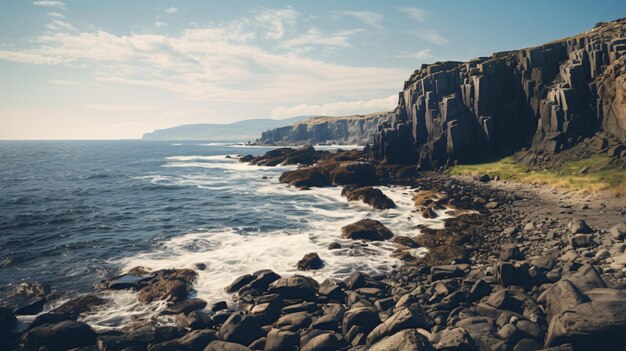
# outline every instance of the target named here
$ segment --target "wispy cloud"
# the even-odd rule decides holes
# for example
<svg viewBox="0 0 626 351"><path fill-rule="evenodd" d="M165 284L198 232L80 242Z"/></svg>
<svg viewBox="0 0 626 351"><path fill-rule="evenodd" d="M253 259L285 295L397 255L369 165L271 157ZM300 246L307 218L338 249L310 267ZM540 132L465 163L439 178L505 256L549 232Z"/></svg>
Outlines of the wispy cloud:
<svg viewBox="0 0 626 351"><path fill-rule="evenodd" d="M80 82L64 80L49 80L48 83L52 84L68 86L78 86L82 84Z"/></svg>
<svg viewBox="0 0 626 351"><path fill-rule="evenodd" d="M160 20L156 20L158 21L155 21L154 25L158 28L164 27L169 25L167 23Z"/></svg>
<svg viewBox="0 0 626 351"><path fill-rule="evenodd" d="M71 24L67 22L59 20L53 20L45 26L50 30L55 31L74 31L78 30Z"/></svg>
<svg viewBox="0 0 626 351"><path fill-rule="evenodd" d="M287 48L297 47L316 46L339 47L345 47L343 48L351 47L350 42L350 38L362 30L353 30L334 33L327 35L317 28L311 28L304 34L288 40L283 41L280 45L280 47Z"/></svg>
<svg viewBox="0 0 626 351"><path fill-rule="evenodd" d="M337 14L344 16L350 16L356 18L365 24L374 28L378 29L382 29L384 28L381 23L384 17L383 15L374 12L366 11L338 11Z"/></svg>
<svg viewBox="0 0 626 351"><path fill-rule="evenodd" d="M402 7L398 9L407 14L410 18L414 20L423 22L427 20L428 15L428 11L419 8L413 7Z"/></svg>
<svg viewBox="0 0 626 351"><path fill-rule="evenodd" d="M263 8L255 11L255 15L254 17L257 22L266 29L266 33L265 37L268 39L273 39L277 40L283 38L286 32L287 28L293 27L299 14L296 10L291 7L280 9L271 9Z"/></svg>
<svg viewBox="0 0 626 351"><path fill-rule="evenodd" d="M448 44L449 40L445 37L436 31L431 29L426 30L418 31L410 33L418 37L423 40L436 45L443 45Z"/></svg>
<svg viewBox="0 0 626 351"><path fill-rule="evenodd" d="M39 0L41 1L34 1L32 4L36 6L58 8L63 9L67 8L65 3L60 1L44 0Z"/></svg>
<svg viewBox="0 0 626 351"><path fill-rule="evenodd" d="M368 100L341 101L323 104L301 104L293 106L281 106L272 110L272 117L282 117L312 115L336 116L388 111L392 110L396 107L398 99L398 95L392 95L385 98L380 98Z"/></svg>
<svg viewBox="0 0 626 351"><path fill-rule="evenodd" d="M179 11L179 9L175 7L170 7L165 10L166 13L171 14L175 13Z"/></svg>
<svg viewBox="0 0 626 351"><path fill-rule="evenodd" d="M48 17L52 17L61 18L65 17L62 13L56 12L49 12L46 14Z"/></svg>
<svg viewBox="0 0 626 351"><path fill-rule="evenodd" d="M397 58L407 58L416 59L420 60L431 59L434 57L432 53L430 48L425 49L414 52L402 52L394 56Z"/></svg>

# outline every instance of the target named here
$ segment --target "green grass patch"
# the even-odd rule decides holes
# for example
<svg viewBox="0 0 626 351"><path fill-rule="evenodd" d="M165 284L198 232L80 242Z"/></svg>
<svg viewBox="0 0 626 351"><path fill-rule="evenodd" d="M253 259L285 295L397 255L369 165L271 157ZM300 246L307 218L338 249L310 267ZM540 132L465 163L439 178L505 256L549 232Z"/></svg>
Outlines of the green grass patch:
<svg viewBox="0 0 626 351"><path fill-rule="evenodd" d="M483 174L487 174L493 177L498 176L502 179L534 184L544 184L557 187L561 187L592 192L607 190L614 192L617 196L626 196L626 169L617 167L609 163L609 158L604 155L597 155L590 158L565 163L556 169L533 170L522 164L513 161L511 157L507 157L494 162L475 164L461 165L453 167L448 171L450 175L468 175L473 176Z"/></svg>

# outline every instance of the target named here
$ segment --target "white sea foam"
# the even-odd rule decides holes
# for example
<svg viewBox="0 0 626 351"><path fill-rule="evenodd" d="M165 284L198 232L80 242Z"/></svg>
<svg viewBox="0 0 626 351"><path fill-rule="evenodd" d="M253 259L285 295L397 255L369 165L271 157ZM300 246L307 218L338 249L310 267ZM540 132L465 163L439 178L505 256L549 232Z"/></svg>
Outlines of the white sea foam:
<svg viewBox="0 0 626 351"><path fill-rule="evenodd" d="M266 232L247 233L239 228L225 228L209 232L194 232L170 239L151 250L116 262L123 267L122 272L138 265L153 269L174 268L195 268L198 263L206 264L206 269L198 272L199 276L194 286L197 296L211 303L220 300L232 301L223 289L240 275L268 268L282 275L288 275L298 273L312 276L319 280L329 277L342 278L356 270L372 273L388 272L401 263L389 255L397 247L390 241L365 243L344 239L340 235L341 227L364 218L377 219L397 235L414 236L419 234L418 225L441 228L445 219L450 217L445 210L436 211L439 216L433 219L424 218L414 207L411 188L383 186L379 188L396 203L397 208L385 210L374 210L359 201L348 202L341 195L341 187L316 188L304 191L279 183L275 177L261 181L245 182L239 185L261 196L276 195L301 214L295 220L302 226ZM141 305L133 292L111 292L114 303L100 312L87 317L88 322L100 328L120 327L132 320L152 318L162 309L162 305ZM198 156L185 156L191 159L179 157L169 159L168 167L200 167L229 168L239 171L255 172L252 179L260 179L259 175L268 171L264 168L240 163L235 160L209 156L211 161L216 160L220 162L190 162ZM223 179L205 178L199 175L178 178L153 176L141 178L151 182L193 185L200 187L236 186ZM295 265L306 253L317 252L325 263L325 267L317 271L299 272ZM426 249L414 249L409 252L416 257L425 255ZM328 245L333 242L341 243L341 249L329 250ZM278 212L274 214L279 218L288 214Z"/></svg>

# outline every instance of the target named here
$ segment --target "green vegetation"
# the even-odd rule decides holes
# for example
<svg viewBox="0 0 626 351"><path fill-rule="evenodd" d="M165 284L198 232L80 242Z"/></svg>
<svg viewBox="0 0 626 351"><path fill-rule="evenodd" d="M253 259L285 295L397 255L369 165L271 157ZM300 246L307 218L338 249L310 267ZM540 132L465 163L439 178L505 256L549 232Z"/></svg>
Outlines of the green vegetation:
<svg viewBox="0 0 626 351"><path fill-rule="evenodd" d="M349 120L368 119L377 117L383 115L388 114L388 112L375 112L377 113L372 113L364 115L335 116L321 116L311 117L311 118L293 123L293 125L303 124L310 125L320 124L326 122L331 122L339 120Z"/></svg>
<svg viewBox="0 0 626 351"><path fill-rule="evenodd" d="M548 185L592 192L607 190L614 192L617 196L626 196L626 169L610 165L608 156L598 155L590 158L565 163L557 169L531 170L525 165L518 163L507 157L494 162L486 163L455 166L449 170L449 174L456 175L472 175L487 174L493 177L498 176L504 180L512 180L527 183Z"/></svg>

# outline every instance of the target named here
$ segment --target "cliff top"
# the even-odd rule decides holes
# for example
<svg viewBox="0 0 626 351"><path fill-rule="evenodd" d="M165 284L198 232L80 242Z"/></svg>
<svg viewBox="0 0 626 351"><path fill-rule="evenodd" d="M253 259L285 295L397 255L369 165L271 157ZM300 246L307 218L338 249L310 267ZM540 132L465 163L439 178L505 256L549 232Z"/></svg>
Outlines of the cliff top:
<svg viewBox="0 0 626 351"><path fill-rule="evenodd" d="M302 124L312 125L340 120L350 120L365 119L369 119L378 117L391 113L389 112L377 112L368 114L360 115L338 116L319 116L310 118L302 121L298 121L292 124L293 126Z"/></svg>

